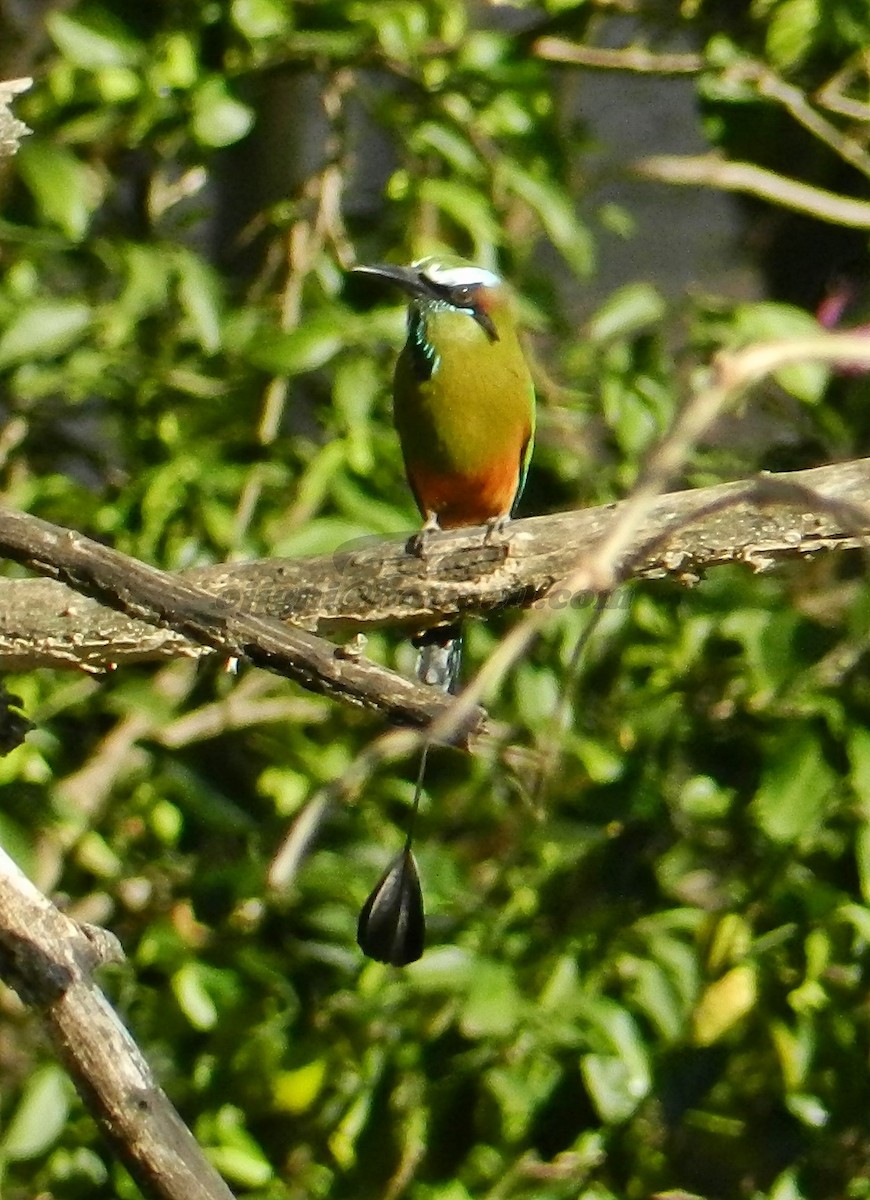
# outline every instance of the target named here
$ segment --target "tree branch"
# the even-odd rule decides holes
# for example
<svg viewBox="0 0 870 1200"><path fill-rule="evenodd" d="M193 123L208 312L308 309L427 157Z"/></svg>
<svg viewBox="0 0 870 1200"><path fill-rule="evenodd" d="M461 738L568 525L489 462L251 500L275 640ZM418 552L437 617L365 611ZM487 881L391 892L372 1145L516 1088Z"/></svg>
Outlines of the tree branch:
<svg viewBox="0 0 870 1200"><path fill-rule="evenodd" d="M309 689L380 711L394 722L425 726L449 707L449 698L300 629L294 629L276 619L277 612L266 617L238 609L236 600L208 592L189 576L184 579L159 570L78 534L22 513L0 509L0 554L52 577L133 619L173 630L176 634L175 654L195 653L204 646L230 657L237 657L281 674L289 674ZM68 593L59 611L61 621L70 619L85 601ZM76 655L72 650L81 634L68 629L63 664L69 666ZM478 708L460 737L483 730L485 716ZM56 644L46 629L34 637L38 658L45 643ZM127 632L128 645L138 642L136 629Z"/></svg>
<svg viewBox="0 0 870 1200"><path fill-rule="evenodd" d="M310 687L320 676L325 690L350 698L366 690L359 681L370 673L392 687L395 676L368 663L341 658L335 647L302 631L350 633L389 626L412 629L507 606L530 606L568 575L584 550L601 538L629 502L512 522L508 546L484 545L482 529L434 534L426 562L406 552L404 540L375 540L331 557L297 560L267 560L202 568L177 576L159 571L26 515L0 510L0 553L66 578L73 585L101 595L102 603L77 594L67 586L45 580L0 580L0 670L22 670L37 666L103 668L122 663L203 653L208 648L302 676ZM862 545L870 524L854 520L858 510L870 509L870 458L765 478L763 499L751 479L660 496L625 550L632 578L693 574L727 562L741 562L757 568L787 558ZM823 501L852 505L852 518L825 508L811 512L790 493L774 505L776 481L813 491ZM112 566L98 589L87 579L90 548ZM382 704L368 692L373 707L401 707L417 689L410 682L400 699ZM114 602L111 588L124 593L126 614L103 607ZM555 597L553 607L582 603L583 597ZM170 627L156 627L128 615L134 610ZM61 542L67 545L61 569L56 551ZM79 565L70 570L70 546ZM290 619L297 628L276 624ZM417 710L432 717L429 705Z"/></svg>
<svg viewBox="0 0 870 1200"><path fill-rule="evenodd" d="M645 178L679 185L712 187L722 190L747 193L765 201L806 214L819 220L852 228L870 229L870 203L831 192L790 178L748 162L730 162L714 153L695 156L663 155L646 157L635 162L632 169L638 175Z"/></svg>
<svg viewBox="0 0 870 1200"><path fill-rule="evenodd" d="M578 43L557 36L542 36L532 44L532 54L544 60L582 66L592 69L629 72L639 74L673 75L698 74L705 68L705 58L700 54L680 52L662 53L651 51L640 45L621 48L610 48Z"/></svg>
<svg viewBox="0 0 870 1200"><path fill-rule="evenodd" d="M17 991L24 1003L37 1009L60 1058L115 1152L148 1195L166 1200L232 1200L232 1195L156 1082L140 1050L91 976L95 966L122 958L120 947L106 931L83 929L54 907L0 848L0 963L5 981Z"/></svg>
<svg viewBox="0 0 870 1200"><path fill-rule="evenodd" d="M760 96L778 103L803 127L866 177L870 177L870 159L862 142L842 131L814 108L803 90L789 83L763 62L746 58L742 58L723 71L723 81L740 84L747 83L755 86Z"/></svg>

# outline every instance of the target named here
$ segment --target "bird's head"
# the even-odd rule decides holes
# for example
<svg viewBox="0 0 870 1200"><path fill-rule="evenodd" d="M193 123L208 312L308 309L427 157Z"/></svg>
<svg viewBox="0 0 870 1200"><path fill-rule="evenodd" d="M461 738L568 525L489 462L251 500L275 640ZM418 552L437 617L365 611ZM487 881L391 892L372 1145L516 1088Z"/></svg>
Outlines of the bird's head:
<svg viewBox="0 0 870 1200"><path fill-rule="evenodd" d="M386 280L399 287L411 297L410 303L425 315L444 310L468 315L484 332L491 343L500 340L499 323L510 311L507 289L500 277L493 272L455 256L430 256L408 266L376 265L354 267L353 272Z"/></svg>

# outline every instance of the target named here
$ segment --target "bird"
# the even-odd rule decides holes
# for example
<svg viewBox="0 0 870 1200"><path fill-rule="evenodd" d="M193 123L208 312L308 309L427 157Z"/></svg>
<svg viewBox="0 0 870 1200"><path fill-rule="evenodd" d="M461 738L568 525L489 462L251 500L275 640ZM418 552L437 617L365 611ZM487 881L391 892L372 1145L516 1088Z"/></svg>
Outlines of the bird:
<svg viewBox="0 0 870 1200"><path fill-rule="evenodd" d="M407 478L424 522L418 547L424 547L428 532L487 524L487 538L504 529L522 494L533 449L535 429L535 388L521 343L511 292L498 274L454 255L433 255L404 266L381 264L354 267L354 272L387 282L408 294L407 339L397 359L393 384L393 411ZM459 688L462 638L461 624L452 623L418 634L418 679L453 694Z"/></svg>

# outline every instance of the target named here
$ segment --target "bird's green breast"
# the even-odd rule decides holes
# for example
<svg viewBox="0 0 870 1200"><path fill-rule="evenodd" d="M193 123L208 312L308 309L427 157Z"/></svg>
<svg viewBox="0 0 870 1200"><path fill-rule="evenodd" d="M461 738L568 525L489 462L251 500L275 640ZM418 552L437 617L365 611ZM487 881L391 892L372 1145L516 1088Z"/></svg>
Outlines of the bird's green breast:
<svg viewBox="0 0 870 1200"><path fill-rule="evenodd" d="M511 319L495 320L499 338L494 342L468 314L445 308L412 315L408 341L397 362L394 394L395 420L406 463L423 465L430 471L446 475L471 476L501 465L508 457L517 463L534 430L534 394L531 378Z"/></svg>

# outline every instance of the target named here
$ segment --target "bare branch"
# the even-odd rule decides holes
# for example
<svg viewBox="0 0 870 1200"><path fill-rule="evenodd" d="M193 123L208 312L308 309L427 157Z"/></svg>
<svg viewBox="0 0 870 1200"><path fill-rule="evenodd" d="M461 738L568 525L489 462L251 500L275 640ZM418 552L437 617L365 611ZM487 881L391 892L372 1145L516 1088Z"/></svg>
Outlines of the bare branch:
<svg viewBox="0 0 870 1200"><path fill-rule="evenodd" d="M127 615L154 625L167 626L193 643L292 677L312 690L380 711L394 721L424 726L449 706L449 701L428 688L356 656L302 630L290 628L275 619L237 610L234 604L199 587L195 582L163 572L72 532L27 515L6 510L0 512L0 554L53 577ZM480 731L484 719L480 710L465 732ZM189 645L182 641L176 653L190 653Z"/></svg>
<svg viewBox="0 0 870 1200"><path fill-rule="evenodd" d="M856 97L855 93L866 95L868 78L870 78L870 50L864 49L855 55L820 88L815 97L817 103L831 111L859 122L870 121L870 104Z"/></svg>
<svg viewBox="0 0 870 1200"><path fill-rule="evenodd" d="M582 66L594 69L646 74L666 75L697 74L704 69L705 61L703 55L691 53L657 53L640 46L630 46L623 48L609 48L576 43L556 36L545 36L536 40L532 46L533 55L546 60Z"/></svg>
<svg viewBox="0 0 870 1200"><path fill-rule="evenodd" d="M760 96L778 103L801 125L838 155L866 177L870 177L870 157L862 143L839 130L837 126L817 112L802 89L790 84L764 63L749 59L742 59L723 72L723 79L753 84Z"/></svg>
<svg viewBox="0 0 870 1200"><path fill-rule="evenodd" d="M24 1003L37 1009L61 1060L114 1150L147 1195L164 1200L232 1200L232 1194L208 1160L155 1080L139 1048L93 980L92 971L102 963L122 958L120 947L106 931L93 931L93 935L62 914L37 890L4 851L0 850L0 963L4 980L17 991Z"/></svg>
<svg viewBox="0 0 870 1200"><path fill-rule="evenodd" d="M763 200L806 214L819 220L852 228L870 229L870 202L858 200L806 184L748 162L729 162L716 153L695 156L652 155L636 161L633 165L634 172L644 178L685 186L703 186L753 195Z"/></svg>

